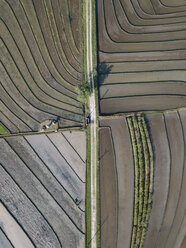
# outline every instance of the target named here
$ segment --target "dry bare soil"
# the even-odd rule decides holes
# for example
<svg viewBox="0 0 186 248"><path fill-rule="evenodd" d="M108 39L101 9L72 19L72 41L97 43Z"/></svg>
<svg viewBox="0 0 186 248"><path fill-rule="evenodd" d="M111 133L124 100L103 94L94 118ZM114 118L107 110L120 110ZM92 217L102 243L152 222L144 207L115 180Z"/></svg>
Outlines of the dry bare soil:
<svg viewBox="0 0 186 248"><path fill-rule="evenodd" d="M0 33L1 37L0 42L0 55L1 59L0 64L0 123L11 133L34 131L38 130L41 122L50 119L56 119L57 116L61 118L60 126L82 126L83 114L81 104L77 101L74 86L81 82L81 74L82 70L81 61L81 29L80 0L63 0L57 1L44 0L39 1L35 0L0 0Z"/></svg>
<svg viewBox="0 0 186 248"><path fill-rule="evenodd" d="M101 0L97 2L98 30L98 37L99 65L100 69L99 80L100 87L99 91L100 97L100 110L101 114L111 114L121 112L127 112L149 110L162 110L178 108L186 105L186 83L185 85L186 67L186 23L186 6L179 5L180 1L172 1L176 5L168 7L164 5L162 0Z"/></svg>
<svg viewBox="0 0 186 248"><path fill-rule="evenodd" d="M85 164L86 156L86 138L84 132L65 132L61 133L44 135L44 134L15 137L1 138L0 141L0 201L0 243L0 247L4 244L3 248L11 247L11 243L15 247L33 247L44 248L51 247L55 248L60 247L77 247L82 248L85 244L85 176L86 168ZM81 144L79 142L80 138Z"/></svg>
<svg viewBox="0 0 186 248"><path fill-rule="evenodd" d="M186 221L185 213L186 209L185 185L186 157L186 148L185 144L186 132L186 110L172 111L161 113L147 114L146 119L151 137L155 157L154 160L154 183L152 199L152 205L147 232L143 248L152 248L166 247L177 248L184 244ZM133 197L134 186L133 151L132 151L129 131L124 117L106 118L100 121L100 185L101 233L101 247L131 247L130 244L132 238L133 212Z"/></svg>

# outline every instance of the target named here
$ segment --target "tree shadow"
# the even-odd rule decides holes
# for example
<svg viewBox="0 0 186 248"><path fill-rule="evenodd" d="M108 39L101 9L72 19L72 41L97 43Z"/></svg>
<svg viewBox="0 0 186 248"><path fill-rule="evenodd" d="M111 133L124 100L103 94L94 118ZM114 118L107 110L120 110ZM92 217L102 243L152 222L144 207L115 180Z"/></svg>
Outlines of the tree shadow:
<svg viewBox="0 0 186 248"><path fill-rule="evenodd" d="M108 66L106 62L101 62L103 63L98 64L97 70L98 74L98 79L99 85L103 84L105 79L106 79L111 71L111 70L113 66L113 65Z"/></svg>

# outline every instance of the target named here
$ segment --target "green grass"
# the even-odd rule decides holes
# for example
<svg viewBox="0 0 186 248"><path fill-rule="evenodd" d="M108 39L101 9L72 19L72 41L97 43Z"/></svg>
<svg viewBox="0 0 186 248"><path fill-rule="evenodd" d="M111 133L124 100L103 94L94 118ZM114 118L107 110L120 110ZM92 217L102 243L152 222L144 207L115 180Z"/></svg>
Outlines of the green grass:
<svg viewBox="0 0 186 248"><path fill-rule="evenodd" d="M0 124L0 134L4 134L8 133L8 132L4 126Z"/></svg>
<svg viewBox="0 0 186 248"><path fill-rule="evenodd" d="M147 124L144 116L140 113L141 114L132 115L127 117L127 121L130 134L133 152L134 164L134 192L133 223L131 239L131 248L139 247L142 248L144 242L148 224L151 208L152 203L153 181L153 152L149 132Z"/></svg>
<svg viewBox="0 0 186 248"><path fill-rule="evenodd" d="M85 199L86 209L85 217L86 225L86 248L91 247L91 166L91 146L90 131L90 127L88 127L86 131L87 147L87 151L86 168L86 201Z"/></svg>

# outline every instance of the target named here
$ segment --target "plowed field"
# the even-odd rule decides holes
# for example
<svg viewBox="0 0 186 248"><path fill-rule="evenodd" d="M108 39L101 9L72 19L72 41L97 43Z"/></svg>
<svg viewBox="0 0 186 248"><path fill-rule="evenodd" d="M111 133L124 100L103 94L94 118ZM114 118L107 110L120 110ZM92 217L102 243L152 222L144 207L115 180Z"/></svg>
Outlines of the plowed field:
<svg viewBox="0 0 186 248"><path fill-rule="evenodd" d="M99 0L97 4L98 38L98 47L100 68L104 64L105 70L100 70L99 77L100 110L101 114L111 114L121 112L127 112L151 110L160 110L173 109L186 106L186 86L185 81L186 69L186 6L183 1L147 0Z"/></svg>
<svg viewBox="0 0 186 248"><path fill-rule="evenodd" d="M63 132L63 133L44 135L33 135L18 137L9 137L4 139L0 138L0 178L0 210L0 225L1 229L0 236L0 243L6 245L2 247L11 247L11 242L14 247L42 247L44 248L51 247L55 248L60 247L84 247L85 243L85 174L86 144L85 133L81 132ZM78 139L81 139L81 145L79 145Z"/></svg>
<svg viewBox="0 0 186 248"><path fill-rule="evenodd" d="M81 82L81 74L82 70L81 63L81 37L80 0L71 1L43 0L39 1L35 0L0 0L0 33L1 37L0 42L0 55L1 59L0 64L0 121L7 130L12 133L32 131L37 131L41 122L50 119L61 118L62 126L81 126L83 119L82 105L77 101L74 86Z"/></svg>

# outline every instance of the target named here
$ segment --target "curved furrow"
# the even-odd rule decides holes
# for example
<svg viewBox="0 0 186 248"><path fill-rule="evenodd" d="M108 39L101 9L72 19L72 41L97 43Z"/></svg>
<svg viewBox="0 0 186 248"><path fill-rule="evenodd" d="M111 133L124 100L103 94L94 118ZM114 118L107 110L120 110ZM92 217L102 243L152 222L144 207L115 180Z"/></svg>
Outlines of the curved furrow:
<svg viewBox="0 0 186 248"><path fill-rule="evenodd" d="M173 0L161 0L161 2L164 6L169 7L184 7L185 6L186 8L185 0L181 0L177 1Z"/></svg>
<svg viewBox="0 0 186 248"><path fill-rule="evenodd" d="M41 77L40 73L37 69L36 64L34 67L34 63L29 63L28 60L30 54L28 52L27 56L22 54L21 50L24 51L23 45L20 51L18 44L17 46L14 39L13 41L9 35L1 40L1 48L2 60L6 61L6 57L10 57L9 60L17 61L14 63L19 67L23 74L29 75L28 77L27 75L28 81L32 80L36 86L42 92L55 100L62 102L66 102L68 105L71 101L72 102L78 107L78 105L80 105L77 101L77 100L71 98L71 97L64 95L57 91L53 88ZM8 44L5 44L6 40L10 40ZM52 96L52 92L53 94L55 96Z"/></svg>
<svg viewBox="0 0 186 248"><path fill-rule="evenodd" d="M72 52L78 61L80 61L80 55L73 38L72 32L69 20L69 15L68 17L69 12L68 7L67 0L62 1L58 0L60 10L67 10L60 13L60 14L62 22L64 25L65 30L66 34L66 37Z"/></svg>
<svg viewBox="0 0 186 248"><path fill-rule="evenodd" d="M19 106L27 112L33 119L39 123L47 119L51 119L56 117L54 115L50 115L43 112L32 106L27 100L20 92L18 89L11 80L4 68L1 66L0 68L1 74L3 78L2 82L0 83L13 100L13 101L17 102ZM0 65L2 65L1 63Z"/></svg>
<svg viewBox="0 0 186 248"><path fill-rule="evenodd" d="M77 73L79 77L78 79L80 79L80 73L81 69L79 63L79 61L75 60L70 60L71 56L72 56L73 57L72 53L70 57L69 55L66 55L65 49L65 45L64 48L61 46L60 38L59 40L58 32L56 24L55 17L53 11L52 5L50 2L44 1L43 2L40 6L40 11L42 11L42 13L45 13L45 19L47 20L48 24L48 30L49 28L52 36L53 42L53 43L55 47L56 51L61 62L62 62L61 54L63 54L63 61L66 60L71 67L74 68ZM43 20L39 22L46 26L46 21L44 22ZM36 10L37 12L37 9L38 1L35 5ZM38 19L40 15L41 14L38 14ZM58 10L59 12L59 8L58 6ZM46 39L47 41L47 37L46 35Z"/></svg>
<svg viewBox="0 0 186 248"><path fill-rule="evenodd" d="M55 115L61 116L63 113L63 118L70 119L72 119L70 117L74 115L74 116L79 115L78 113L74 113L71 111L67 111L65 108L63 109L60 103L57 107L51 98L51 101L50 98L45 96L45 94L41 92L38 91L38 88L35 82L31 76L28 71L23 71L18 68L16 63L14 59L12 57L11 58L9 53L5 55L7 57L3 56L2 59L6 61L5 62L8 75L12 74L14 77L14 81L17 85L17 86L23 93L21 93L27 97L29 96L30 100L29 101L33 104L33 106L35 101L39 103L42 107L42 109L46 110L45 106L50 109L52 110L53 108L53 113L55 113ZM28 79L30 83L28 85ZM25 77L28 78L26 81ZM8 72L11 71L10 73Z"/></svg>
<svg viewBox="0 0 186 248"><path fill-rule="evenodd" d="M79 81L76 77L76 72L75 68L71 67L69 63L67 63L66 59L64 55L64 54L59 55L56 50L54 42L52 37L47 34L51 32L45 10L43 7L42 1L37 1L37 5L35 4L33 0L31 1L21 1L21 4L24 10L26 16L30 24L32 24L32 31L34 34L35 38L36 38L41 51L44 57L45 55L48 66L53 67L55 71L57 77L60 75L63 79L65 75L66 80L67 78L68 83L76 83ZM59 57L59 56L63 56L63 65L59 66L61 63ZM74 76L75 73L75 78Z"/></svg>
<svg viewBox="0 0 186 248"><path fill-rule="evenodd" d="M57 25L57 18L55 17L58 17L58 24L62 24L63 22L63 29L65 29L63 21L63 17L62 19L61 16L62 13L59 8L59 3L56 1L52 1L51 4L51 8L53 13L56 29L57 31L56 35L57 35L60 42L59 41L60 47L63 43L63 41L61 41L61 32L58 30L60 30ZM75 64L76 66L78 65L79 70L80 68L79 72L81 72L80 63L81 62L80 57L80 53L77 59L72 49L71 48L70 43L72 42L68 42L67 36L65 31L64 35L67 42L66 41L66 46L63 48L67 58L70 56L72 59L72 56L74 61L71 62L69 59L69 63L71 64ZM68 14L68 18L70 18L69 16L69 12ZM63 12L64 14L64 10L63 8ZM69 19L68 22L70 21ZM71 30L71 27L70 28Z"/></svg>
<svg viewBox="0 0 186 248"><path fill-rule="evenodd" d="M70 5L68 0L66 0L66 5L68 12L69 17L68 15L69 19L70 29L72 39L77 51L79 51L77 52L81 55L80 53L81 51L76 44L76 40L73 34L72 26L71 22L70 11ZM80 6L80 2L76 1L78 2L75 4L79 4ZM80 57L81 59L81 56Z"/></svg>
<svg viewBox="0 0 186 248"><path fill-rule="evenodd" d="M142 43L137 41L134 43L130 43L132 42L127 43L127 47L123 42L117 43L112 39L108 32L105 21L105 17L100 20L100 18L98 19L99 23L99 31L100 29L99 36L99 43L100 51L119 52L137 52L141 51L146 52L158 50L158 51L162 51L166 50L168 45L170 51L176 48L177 50L186 48L185 47L185 43L182 39L182 41L174 41L174 40L166 42L163 42L159 44L157 41L153 43L153 47L150 41L145 43L143 41ZM101 12L97 14L100 16L104 16L103 7L102 5L98 7L98 11ZM115 33L115 29L116 28L112 29L112 33ZM101 5L101 0L100 3Z"/></svg>
<svg viewBox="0 0 186 248"><path fill-rule="evenodd" d="M3 102L1 98L0 101L0 107L2 108L0 108L2 112L7 114L9 118L20 131L27 132L33 130L18 116L17 117L16 110L17 109L13 109L9 108L10 107L6 105L6 102Z"/></svg>
<svg viewBox="0 0 186 248"><path fill-rule="evenodd" d="M155 13L155 10L150 0L149 1L143 0L131 0L135 5L138 12L142 18L147 19L158 19L162 20L167 19L174 19L174 22L177 18L184 17L185 17L184 13L180 12L182 13L176 12L178 13L167 13L163 15L161 15L157 13Z"/></svg>
<svg viewBox="0 0 186 248"><path fill-rule="evenodd" d="M66 82L63 78L60 78L56 75L55 74L54 70L49 69L42 54L39 46L32 30L30 27L30 24L26 18L20 18L25 14L21 12L25 10L23 10L17 6L17 1L13 4L14 10L13 9L15 18L16 18L17 15L19 21L22 32L24 38L27 43L30 52L36 65L38 66L38 70L46 82L57 91L58 91L63 94L71 97L75 99L76 95L73 91L73 87L66 83L71 83L70 80ZM8 37L7 40L9 40ZM26 32L26 37L25 35Z"/></svg>
<svg viewBox="0 0 186 248"><path fill-rule="evenodd" d="M69 62L69 65L70 63L72 67L74 63L78 69L79 68L78 72L77 70L77 76L80 80L81 78L81 74L80 76L81 68L80 69L79 67L80 66L80 59L77 60L72 51L67 39L65 30L63 21L61 17L61 13L59 10L59 3L56 1L52 1L51 3L51 7L52 9L55 22L55 25L57 30L57 34L59 41L59 42L61 49L64 49L64 53ZM73 59L71 58L73 57ZM72 62L71 60L72 59ZM78 64L78 67L77 66Z"/></svg>
<svg viewBox="0 0 186 248"><path fill-rule="evenodd" d="M81 5L80 1L69 0L67 3L68 3L69 10L69 14L71 18L70 21L72 32L73 38L76 45L78 51L81 52L81 40L79 28L80 24L79 16L82 14L81 11Z"/></svg>
<svg viewBox="0 0 186 248"><path fill-rule="evenodd" d="M1 101L3 101L6 106L14 112L18 116L20 120L24 119L24 123L31 129L29 130L37 130L39 127L39 122L29 114L29 111L25 111L27 110L23 107L23 108L12 98L8 92L3 86L0 81L0 87L2 95L1 97Z"/></svg>
<svg viewBox="0 0 186 248"><path fill-rule="evenodd" d="M144 20L149 20L149 23L152 24L161 24L179 23L185 21L186 17L186 15L184 15L181 13L171 14L167 14L161 15L155 14L155 11L150 1L142 0L130 0L131 5L132 5L135 12L138 18ZM124 0L121 0L121 4L123 1ZM146 12L148 11L149 13Z"/></svg>
<svg viewBox="0 0 186 248"><path fill-rule="evenodd" d="M147 37L148 34L152 34L152 40L156 33L158 33L162 36L158 37L160 38L170 32L176 32L176 35L180 31L185 30L185 25L186 20L182 22L178 23L163 24L161 23L156 25L152 24L148 19L146 22L144 22L136 24L131 23L131 21L128 17L126 11L127 4L125 7L121 4L120 0L112 1L114 0L103 0L104 2L103 7L104 5L105 12L105 16L109 16L107 14L108 12L105 1L110 1L110 8L112 5L112 18L117 24L117 26L126 33L130 34L141 35L146 34ZM135 19L134 18L134 13L130 14L131 18Z"/></svg>
<svg viewBox="0 0 186 248"><path fill-rule="evenodd" d="M18 128L12 120L8 118L4 112L0 111L0 119L2 123L3 123L6 128L7 129L11 132L9 133L18 133L19 131L19 129Z"/></svg>
<svg viewBox="0 0 186 248"><path fill-rule="evenodd" d="M72 91L73 88L70 81L74 81L74 79L70 77L68 80L69 75L65 76L66 74L64 70L61 75L55 66L55 65L51 59L50 55L47 50L46 43L41 32L42 32L42 29L41 29L39 24L35 16L35 12L33 10L32 15L33 15L31 20L31 22L26 13L23 5L19 5L17 1L12 4L8 3L8 8L5 8L5 12L10 11L11 11L12 14L16 21L15 23L11 23L9 19L8 22L16 27L19 27L18 32L20 32L20 36L23 36L24 39L26 44L28 44L28 48L31 53L33 58L40 63L43 62L41 65L47 67L47 72L49 69L49 73L52 73L57 83L58 83L65 87L69 90ZM30 9L31 9L32 5L31 4ZM12 1L10 0L5 0L8 1ZM33 27L35 27L34 31ZM16 37L15 35L15 39L16 41ZM38 65L39 67L40 69L40 65ZM12 7L13 5L14 9Z"/></svg>
<svg viewBox="0 0 186 248"><path fill-rule="evenodd" d="M162 0L151 0L153 7L154 8L156 13L162 15L169 13L185 13L186 11L186 6L180 7L173 7L169 6L169 7L163 5L161 1Z"/></svg>
<svg viewBox="0 0 186 248"><path fill-rule="evenodd" d="M150 130L152 143L153 145L153 150L155 154L154 167L154 189L152 199L153 205L152 203L152 208L150 216L148 229L144 245L144 247L153 247L155 242L157 233L159 232L162 220L163 215L165 210L166 202L168 194L169 183L170 163L171 163L170 158L170 153L169 146L166 134L164 120L162 114L150 114L146 116Z"/></svg>
<svg viewBox="0 0 186 248"><path fill-rule="evenodd" d="M133 9L131 5L130 4L125 1L121 0L110 0L112 3L115 18L120 21L121 29L122 29L126 32L137 34L144 33L166 33L173 31L177 32L182 29L185 28L184 24L186 21L186 19L182 19L184 20L179 22L163 23L161 20L159 24L154 24L152 20L143 20L145 19L140 20L140 18L135 14L136 12L131 10ZM122 19L126 21L123 21L120 17L121 13L125 18Z"/></svg>
<svg viewBox="0 0 186 248"><path fill-rule="evenodd" d="M156 240L153 246L154 247L161 247L161 248L165 247L165 243L173 221L179 199L179 193L181 189L182 180L182 176L184 165L184 148L183 135L181 125L176 111L172 113L165 113L164 116L165 126L168 139L169 143L171 158L171 166L169 180L169 188L167 200L164 214L162 220L161 226L158 234L157 235ZM176 138L175 135L175 131L176 133Z"/></svg>
<svg viewBox="0 0 186 248"><path fill-rule="evenodd" d="M186 183L186 150L185 152L186 144L185 142L186 138L186 124L185 126L186 120L186 111L182 110L184 111L179 111L178 114L180 119L184 134L183 138L184 140L184 165L183 169L182 178L181 189L179 193L179 199L174 217L171 228L169 231L167 239L165 241L165 248L171 247L171 246L174 242L175 241L178 234L179 228L180 227L185 213L186 207L186 197L185 193Z"/></svg>

